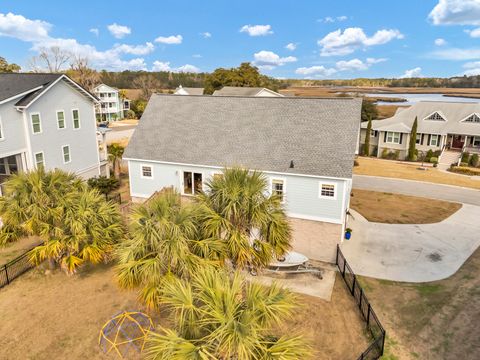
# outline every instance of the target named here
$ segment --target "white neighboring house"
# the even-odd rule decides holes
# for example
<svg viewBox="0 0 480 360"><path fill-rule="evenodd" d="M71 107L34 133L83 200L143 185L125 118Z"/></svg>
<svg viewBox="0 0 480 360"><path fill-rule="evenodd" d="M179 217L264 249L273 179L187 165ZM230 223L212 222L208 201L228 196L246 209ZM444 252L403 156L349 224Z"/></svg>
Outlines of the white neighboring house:
<svg viewBox="0 0 480 360"><path fill-rule="evenodd" d="M184 87L181 85L178 87L177 87L174 93L176 95L203 95L204 89L204 88Z"/></svg>
<svg viewBox="0 0 480 360"><path fill-rule="evenodd" d="M93 93L101 100L96 109L96 113L101 121L114 121L119 120L125 118L127 110L130 110L130 100L122 97L120 93L119 89L103 84L101 84L94 88Z"/></svg>
<svg viewBox="0 0 480 360"><path fill-rule="evenodd" d="M95 109L98 99L65 75L60 74L13 73L11 74L0 74L0 184L12 173L33 170L43 165L47 170L56 168L75 173L85 178L94 177L107 172L108 165L105 150L99 151L99 145L106 149L105 144L99 144L102 140L97 138Z"/></svg>
<svg viewBox="0 0 480 360"><path fill-rule="evenodd" d="M184 196L188 197L205 188L205 183L226 166L238 166L262 171L268 179L271 191L281 194L293 229L293 247L313 259L334 262L337 244L343 240L346 214L349 207L353 166L360 126L361 100L345 98L327 99L288 97L251 97L183 96L154 94L150 99L141 119L125 151L124 160L128 162L131 194L133 201L143 201L162 188L173 187Z"/></svg>
<svg viewBox="0 0 480 360"><path fill-rule="evenodd" d="M240 87L226 86L221 89L214 91L213 96L244 96L267 97L285 97L281 94L269 89L260 87Z"/></svg>

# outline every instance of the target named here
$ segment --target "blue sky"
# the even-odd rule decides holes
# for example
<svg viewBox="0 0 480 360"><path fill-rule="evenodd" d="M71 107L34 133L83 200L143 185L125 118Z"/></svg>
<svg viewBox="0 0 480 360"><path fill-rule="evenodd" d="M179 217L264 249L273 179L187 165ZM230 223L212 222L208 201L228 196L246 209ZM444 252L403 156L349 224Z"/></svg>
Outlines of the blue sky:
<svg viewBox="0 0 480 360"><path fill-rule="evenodd" d="M28 70L30 58L36 55L41 48L54 45L82 57L87 57L94 68L119 71L128 70L211 71L218 67L233 67L245 61L253 62L263 73L280 78L337 78L433 76L446 77L467 74L480 74L480 0L404 0L400 1L368 0L307 1L303 0L179 1L74 1L0 0L0 55Z"/></svg>

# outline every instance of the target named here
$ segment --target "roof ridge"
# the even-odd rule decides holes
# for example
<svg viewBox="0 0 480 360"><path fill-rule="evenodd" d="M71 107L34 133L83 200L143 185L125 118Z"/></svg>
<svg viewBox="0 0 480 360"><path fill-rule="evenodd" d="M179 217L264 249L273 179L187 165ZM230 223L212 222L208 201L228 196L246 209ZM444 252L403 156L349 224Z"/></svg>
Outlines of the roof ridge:
<svg viewBox="0 0 480 360"><path fill-rule="evenodd" d="M275 97L263 96L257 96L237 95L233 95L213 96L208 94L196 95L187 94L180 97L192 97L198 98L202 97L211 98L234 98L239 99L237 98L260 99L290 99L288 100L297 99L301 99L322 100L349 100L362 99L359 97L316 97L294 96ZM175 97L179 97L177 94L159 93L156 92L151 95L153 95L166 97L170 96Z"/></svg>

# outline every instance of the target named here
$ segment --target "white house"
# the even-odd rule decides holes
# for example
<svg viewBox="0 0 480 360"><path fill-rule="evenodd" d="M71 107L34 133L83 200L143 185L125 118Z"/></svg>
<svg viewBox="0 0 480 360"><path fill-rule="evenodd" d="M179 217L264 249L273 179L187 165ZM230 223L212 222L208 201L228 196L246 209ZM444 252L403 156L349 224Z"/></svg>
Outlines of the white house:
<svg viewBox="0 0 480 360"><path fill-rule="evenodd" d="M204 89L204 88L184 87L181 85L177 87L174 93L176 95L203 95Z"/></svg>
<svg viewBox="0 0 480 360"><path fill-rule="evenodd" d="M213 96L245 96L268 97L285 97L281 94L269 89L260 87L244 87L224 86L222 89L214 91Z"/></svg>
<svg viewBox="0 0 480 360"><path fill-rule="evenodd" d="M96 109L96 112L99 118L103 121L114 121L122 119L126 116L126 111L130 109L130 100L122 97L118 89L104 84L101 84L94 88L93 93L101 100Z"/></svg>
<svg viewBox="0 0 480 360"><path fill-rule="evenodd" d="M85 178L96 176L106 172L107 160L104 152L99 152L95 114L95 105L99 100L65 75L57 74L14 73L9 74L0 74L0 184L12 173L31 170L41 166L50 169L58 168L75 173Z"/></svg>
<svg viewBox="0 0 480 360"><path fill-rule="evenodd" d="M252 97L182 96L153 94L139 124L126 149L123 159L128 162L131 194L134 201L143 201L162 188L172 186L185 196L191 196L204 187L207 180L228 166L238 166L262 171L270 180L270 190L283 195L285 206L293 228L294 248L314 259L334 261L337 244L342 240L352 184L352 171L360 124L361 100L348 98L326 99L283 97Z"/></svg>

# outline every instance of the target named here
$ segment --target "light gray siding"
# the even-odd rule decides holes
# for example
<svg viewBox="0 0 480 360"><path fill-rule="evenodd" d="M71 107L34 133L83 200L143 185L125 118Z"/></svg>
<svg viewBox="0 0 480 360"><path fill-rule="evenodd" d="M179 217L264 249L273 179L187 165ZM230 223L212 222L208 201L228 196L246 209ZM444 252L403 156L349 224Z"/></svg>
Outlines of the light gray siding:
<svg viewBox="0 0 480 360"><path fill-rule="evenodd" d="M22 114L13 107L15 103L18 99L0 105L0 118L2 129L3 137L0 141L0 158L7 156L11 154L15 154L26 151L26 142L24 134L24 126Z"/></svg>
<svg viewBox="0 0 480 360"><path fill-rule="evenodd" d="M266 176L270 179L283 179L285 190L285 205L289 216L305 219L342 224L345 210L348 205L349 180L332 179L284 174L274 174L266 172ZM133 198L147 198L157 191L165 187L174 186L180 193L183 188L183 171L202 173L204 184L213 174L221 172L221 169L191 166L129 160L130 191ZM336 195L334 199L320 197L320 183L335 184ZM143 165L152 167L153 178L142 178L142 169Z"/></svg>
<svg viewBox="0 0 480 360"><path fill-rule="evenodd" d="M99 174L99 163L98 146L96 138L96 123L94 107L91 101L62 81L60 81L36 101L26 110L26 115L32 150L32 164L34 164L34 154L38 152L44 152L45 165L47 169L60 168L67 171L75 172L84 177L88 177ZM31 125L31 113L39 113L41 118L41 133L34 134ZM57 114L58 110L63 110L65 115L65 129L59 129L57 123ZM80 124L80 129L74 129L72 109L79 110ZM70 163L64 163L62 147L66 145L70 146Z"/></svg>

